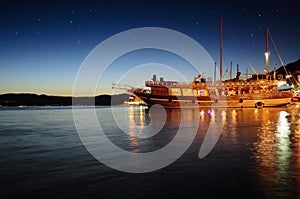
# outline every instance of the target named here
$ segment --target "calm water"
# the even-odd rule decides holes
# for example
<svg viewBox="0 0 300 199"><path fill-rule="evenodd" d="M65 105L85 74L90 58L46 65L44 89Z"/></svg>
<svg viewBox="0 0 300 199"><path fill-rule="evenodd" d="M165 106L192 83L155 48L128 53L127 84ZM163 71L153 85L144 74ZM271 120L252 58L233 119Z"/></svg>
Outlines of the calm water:
<svg viewBox="0 0 300 199"><path fill-rule="evenodd" d="M200 114L200 124L197 135L191 146L180 158L170 165L154 172L139 174L128 173L114 170L96 160L86 149L82 144L76 131L71 107L48 107L26 108L0 108L0 198L24 197L79 198L172 198L181 196L187 198L193 195L199 198L229 197L234 198L300 198L300 109L295 108L229 109L221 113L216 110L213 114L208 110L203 110ZM180 123L180 113L184 115L185 120L194 120L195 110L188 110L182 113L177 110L167 111L167 120L161 132L148 139L139 138L130 133L130 129L136 126L142 129L151 123L151 117L145 109L125 107L97 107L96 112L100 123L107 136L119 147L131 152L142 153L157 150L169 143L175 136ZM220 137L214 148L205 158L199 159L198 153L209 124L213 123L217 124L221 121L212 119L220 113L225 124ZM125 134L118 127L111 116L112 111L122 118L123 126L129 128L129 133ZM82 107L83 112L88 108ZM91 119L87 116L86 120Z"/></svg>

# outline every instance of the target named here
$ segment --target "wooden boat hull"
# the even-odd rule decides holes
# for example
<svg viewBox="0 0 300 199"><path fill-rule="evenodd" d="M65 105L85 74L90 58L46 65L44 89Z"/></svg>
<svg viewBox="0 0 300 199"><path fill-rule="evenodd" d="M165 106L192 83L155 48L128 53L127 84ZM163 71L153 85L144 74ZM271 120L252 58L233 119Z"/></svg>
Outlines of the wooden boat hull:
<svg viewBox="0 0 300 199"><path fill-rule="evenodd" d="M159 104L166 108L184 108L207 107L215 107L213 108L222 107L254 107L258 108L267 107L274 107L285 106L291 103L292 96L285 95L279 96L281 95L275 96L253 96L243 97L239 96L233 97L225 97L213 98L207 97L185 96L164 96L154 95L142 93L133 93L142 100L149 106L151 106L155 104Z"/></svg>

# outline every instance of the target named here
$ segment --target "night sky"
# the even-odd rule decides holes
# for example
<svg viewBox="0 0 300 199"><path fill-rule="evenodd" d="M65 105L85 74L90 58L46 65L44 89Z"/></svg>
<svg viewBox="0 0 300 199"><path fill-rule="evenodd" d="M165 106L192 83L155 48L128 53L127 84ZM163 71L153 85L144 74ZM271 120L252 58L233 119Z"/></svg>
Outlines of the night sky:
<svg viewBox="0 0 300 199"><path fill-rule="evenodd" d="M94 1L90 0L74 1L16 1L11 1L2 1L0 9L0 93L33 93L55 95L72 95L73 84L78 70L85 58L99 43L116 34L130 29L144 27L160 27L175 30L187 35L201 44L215 62L219 64L219 23L221 16L223 20L223 73L224 78L228 77L228 70L231 60L234 66L239 65L242 72L247 69L252 72L247 62L251 63L257 72L262 72L265 68L264 56L265 46L265 27L268 26L285 65L300 59L300 13L296 5L296 1L238 1L229 3L225 1L116 1ZM181 65L184 69L185 65L183 60L173 58L173 55L155 50L145 50L124 56L115 62L100 82L97 94L111 93L111 84L133 66L155 62L167 65ZM270 69L276 64L282 66L271 40L269 41L270 59ZM145 77L135 77L142 83L146 78L150 79L152 73L164 73L158 74L168 78L168 74L153 67ZM204 72L208 77L213 74L213 67ZM191 76L196 75L189 71ZM127 83L135 84L134 81Z"/></svg>

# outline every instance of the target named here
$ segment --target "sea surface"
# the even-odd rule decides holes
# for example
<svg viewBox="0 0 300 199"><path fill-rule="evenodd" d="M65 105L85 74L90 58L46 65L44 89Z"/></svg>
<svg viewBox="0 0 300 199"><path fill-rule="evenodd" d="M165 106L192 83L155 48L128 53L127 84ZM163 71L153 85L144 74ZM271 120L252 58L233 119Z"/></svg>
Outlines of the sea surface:
<svg viewBox="0 0 300 199"><path fill-rule="evenodd" d="M72 107L0 107L0 198L114 198L222 198L226 197L235 198L300 198L300 109L293 107L253 109L255 108L212 110L208 109L190 110L168 110L161 113L150 112L146 107L124 107L74 107L79 114L82 110L82 115L86 123L86 130L89 131L89 122L93 120L94 114L84 114L91 109L95 111L99 125L109 140L124 151L132 153L147 154L167 146L174 139L183 120L191 125L196 121L199 125L191 144L183 154L165 167L149 172L140 172L132 173L111 168L94 157L82 142L76 129L72 111ZM199 152L209 128L213 126L219 126L223 124L219 135L217 131L213 137L217 140L211 151L204 158L199 158ZM146 127L158 132L154 136L142 137L138 136ZM124 164L124 158L118 158L121 154L108 155L115 164ZM101 146L94 146L100 151L105 149ZM190 139L187 134L180 139ZM128 162L136 160L128 159Z"/></svg>

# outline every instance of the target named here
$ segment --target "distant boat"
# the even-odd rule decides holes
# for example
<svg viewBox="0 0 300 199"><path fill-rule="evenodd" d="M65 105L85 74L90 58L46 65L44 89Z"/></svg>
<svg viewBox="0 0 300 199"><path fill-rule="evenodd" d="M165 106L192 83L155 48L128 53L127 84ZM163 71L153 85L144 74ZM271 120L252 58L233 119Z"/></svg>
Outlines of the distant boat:
<svg viewBox="0 0 300 199"><path fill-rule="evenodd" d="M280 74L276 74L276 71L272 74L268 72L269 59L268 42L268 27L266 30L266 68L265 73L260 74L256 73L252 74L251 77L247 75L246 79L244 81L242 78L241 72L237 69L236 77L223 81L222 78L222 61L220 61L220 81L214 81L210 78L206 78L201 75L196 76L191 83L183 83L175 81L165 81L161 77L159 81L154 74L152 79L144 83L147 89L141 88L128 88L125 90L145 102L149 107L155 104L159 104L167 108L209 107L258 107L256 108L283 106L290 104L293 96L293 86L288 84L284 76ZM220 60L222 60L222 36L220 36ZM222 30L222 19L220 25Z"/></svg>
<svg viewBox="0 0 300 199"><path fill-rule="evenodd" d="M134 96L130 96L128 101L125 101L124 104L131 106L136 106L145 105L145 103L139 99Z"/></svg>
<svg viewBox="0 0 300 199"><path fill-rule="evenodd" d="M291 103L292 104L299 104L300 106L300 96L294 96L293 98L292 96Z"/></svg>
<svg viewBox="0 0 300 199"><path fill-rule="evenodd" d="M300 104L300 91L296 92L295 91L295 95L291 98L291 105L295 105L299 106Z"/></svg>

